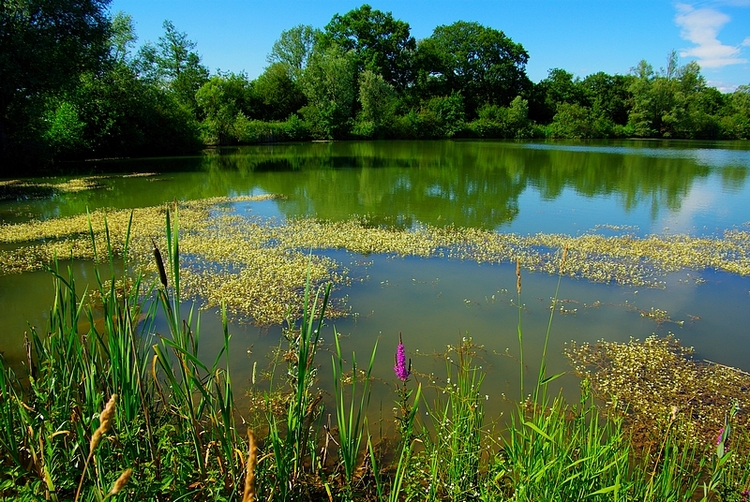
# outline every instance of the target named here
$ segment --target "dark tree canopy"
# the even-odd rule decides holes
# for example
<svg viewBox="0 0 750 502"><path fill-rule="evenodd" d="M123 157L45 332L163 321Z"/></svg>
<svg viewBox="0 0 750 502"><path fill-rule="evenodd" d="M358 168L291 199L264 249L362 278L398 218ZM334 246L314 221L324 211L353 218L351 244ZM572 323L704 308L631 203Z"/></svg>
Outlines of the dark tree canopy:
<svg viewBox="0 0 750 502"><path fill-rule="evenodd" d="M421 43L419 49L422 53L420 60L425 66L421 69L427 73L427 84L444 95L454 92L460 92L465 98L468 112L473 115L480 104L492 104L506 106L517 96L523 94L531 86L524 69L529 57L522 45L515 43L501 31L486 27L474 22L459 21L450 25L439 26L434 30L432 35Z"/></svg>
<svg viewBox="0 0 750 502"><path fill-rule="evenodd" d="M384 13L366 4L343 15L335 15L326 27L320 40L325 47L336 44L347 51L352 50L358 56L359 73L366 70L382 75L386 82L398 89L404 89L413 79L412 56L417 44L410 34L409 23L394 19L390 12Z"/></svg>
<svg viewBox="0 0 750 502"><path fill-rule="evenodd" d="M0 2L0 159L7 156L12 143L30 141L25 131L29 126L29 100L34 101L46 92L70 88L83 70L97 68L108 51L108 31L110 26L106 11L109 0L5 0Z"/></svg>

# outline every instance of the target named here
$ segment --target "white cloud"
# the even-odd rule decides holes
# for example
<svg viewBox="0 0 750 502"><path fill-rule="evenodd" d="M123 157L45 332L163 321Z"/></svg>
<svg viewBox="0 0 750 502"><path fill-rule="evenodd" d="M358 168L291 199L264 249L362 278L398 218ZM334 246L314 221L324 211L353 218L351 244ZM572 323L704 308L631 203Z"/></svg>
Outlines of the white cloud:
<svg viewBox="0 0 750 502"><path fill-rule="evenodd" d="M719 68L730 65L746 63L747 59L741 57L741 47L750 45L750 37L746 38L739 46L723 45L718 38L718 34L722 27L731 20L730 16L711 8L702 8L696 9L692 6L687 4L676 4L677 14L674 21L681 29L681 38L696 45L691 48L680 51L680 57L695 57L702 68Z"/></svg>

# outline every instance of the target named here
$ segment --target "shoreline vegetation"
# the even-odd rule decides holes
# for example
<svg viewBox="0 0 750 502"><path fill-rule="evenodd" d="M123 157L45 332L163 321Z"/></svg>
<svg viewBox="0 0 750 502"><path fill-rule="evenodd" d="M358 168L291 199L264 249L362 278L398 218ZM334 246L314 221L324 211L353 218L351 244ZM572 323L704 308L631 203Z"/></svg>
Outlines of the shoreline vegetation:
<svg viewBox="0 0 750 502"><path fill-rule="evenodd" d="M224 343L210 365L199 359L200 311L184 308L182 266L192 232L190 207L165 208L157 214L163 223L149 250L154 273L116 277L114 259L138 260L138 213L122 221L109 216L99 230L108 238L97 240L93 214L88 239L101 263L96 272L98 306L94 309L77 289L72 273L55 260L50 269L55 281L55 297L46 331L31 330L27 337L27 361L14 370L0 356L0 496L54 500L336 500L643 500L648 501L747 500L750 487L750 438L747 434L750 378L742 372L690 360L690 351L671 338L569 346L568 355L582 381L580 403L568 403L546 390L559 375L546 374L546 349L553 323L561 280L573 263L571 247L554 254L558 286L553 297L541 361L528 362L530 369L539 366L534 389L520 388L518 404L508 423L487 421L483 409L483 371L479 363L483 349L466 337L445 352L445 376L429 385L409 358L409 339L393 336L395 395L395 436L378 439L367 417L372 381L370 374L376 350L389 350L385 339L375 341L368 364L357 366L356 354L346 355L346 340L332 330L335 426L324 423L325 403L316 385L321 337L332 336L326 320L332 283L326 278L314 285L315 258L308 254L299 314L285 325L269 389L262 397L263 406L238 411L228 361L230 335L225 302L221 305ZM523 307L519 307L518 335L521 375L524 371ZM516 264L518 306L522 305L522 265L519 257ZM166 321L156 326L157 313Z"/></svg>
<svg viewBox="0 0 750 502"><path fill-rule="evenodd" d="M300 24L282 32L267 57L268 67L253 81L246 74L212 73L201 62L196 42L166 19L162 38L137 44L132 16L122 12L110 15L106 0L60 1L53 9L24 0L2 9L0 23L8 32L1 42L0 74L14 76L0 83L0 177L67 172L72 160L175 155L196 152L206 146L357 139L494 138L507 139L544 138L576 139L631 138L741 140L750 138L750 86L742 85L728 94L708 85L695 60L681 66L675 50L666 56L665 66L657 69L647 61L636 62L627 75L597 72L581 78L561 68L552 68L540 82L532 82L525 73L531 54L499 29L464 20L436 27L430 36L416 41L408 23L365 4L344 14L335 14L324 28Z"/></svg>

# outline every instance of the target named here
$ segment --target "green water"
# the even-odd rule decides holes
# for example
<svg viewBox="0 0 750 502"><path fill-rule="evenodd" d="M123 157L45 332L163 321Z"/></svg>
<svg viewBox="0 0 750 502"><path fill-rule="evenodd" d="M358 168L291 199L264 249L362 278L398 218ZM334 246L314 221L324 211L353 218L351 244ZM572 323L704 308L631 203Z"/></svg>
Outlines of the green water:
<svg viewBox="0 0 750 502"><path fill-rule="evenodd" d="M310 216L334 221L365 214L377 223L409 228L419 224L452 225L526 234L555 232L576 235L610 226L624 227L636 234L687 233L693 235L716 235L729 228L745 228L750 219L750 146L746 143L662 142L552 143L408 141L271 145L208 151L197 157L91 162L73 166L85 175L97 175L101 187L90 191L0 202L0 221L8 223L76 214L100 207L129 208L204 197L274 193L285 198L246 204L254 215L278 219ZM503 394L518 397L515 271L512 264L481 265L462 261L357 255L338 251L330 253L358 279L350 286L337 286L334 296L346 300L354 315L332 322L345 336L343 351L356 350L362 360L380 336L380 352L375 373L386 383L392 383L393 351L400 331L421 380L430 383L430 372L444 373L442 361L432 355L468 335L485 347L486 391L491 404ZM569 369L562 353L566 341L626 340L673 332L685 344L695 346L698 357L750 370L750 279L725 273L685 270L667 277L665 289L638 289L565 278L560 285L560 297L567 312L554 317L550 346L549 373ZM51 296L51 278L45 273L0 276L0 310L5 315L0 331L0 347L10 359L21 356L20 341L28 323L42 327ZM557 277L525 273L523 280L523 325L529 378L535 375ZM267 353L279 344L279 329L232 325L235 380L249 382L253 362L264 368ZM207 313L203 325L206 355L218 349L219 320L214 312ZM652 308L666 310L673 322L658 323L640 314ZM90 265L77 264L82 283L93 278ZM388 416L392 400L385 389L380 400ZM328 385L329 371L321 371L321 386ZM156 173L145 177L122 177L125 173Z"/></svg>

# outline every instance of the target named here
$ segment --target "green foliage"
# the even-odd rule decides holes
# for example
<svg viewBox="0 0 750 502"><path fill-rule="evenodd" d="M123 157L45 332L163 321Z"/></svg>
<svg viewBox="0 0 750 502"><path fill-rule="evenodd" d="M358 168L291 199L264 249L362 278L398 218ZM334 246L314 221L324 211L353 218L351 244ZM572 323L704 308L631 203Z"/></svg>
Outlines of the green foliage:
<svg viewBox="0 0 750 502"><path fill-rule="evenodd" d="M202 123L203 139L206 144L230 144L236 141L238 136L234 128L235 123L240 115L244 115L248 111L249 105L250 84L244 75L229 74L225 76L214 76L196 92L195 98L200 114L204 117Z"/></svg>
<svg viewBox="0 0 750 502"><path fill-rule="evenodd" d="M721 128L725 137L733 139L746 139L750 138L750 86L746 85L738 88L728 99L728 103L726 115L720 118Z"/></svg>
<svg viewBox="0 0 750 502"><path fill-rule="evenodd" d="M582 79L561 68L551 69L547 77L534 86L526 77L527 51L502 32L474 22L461 21L435 28L431 36L416 43L407 23L365 4L342 15L336 14L322 31L303 24L282 32L268 56L269 67L252 83L243 75L220 74L211 76L196 51L196 43L166 20L163 34L155 43L148 42L131 56L136 39L131 17L123 12L107 17L107 1L23 0L2 5L0 19L4 35L0 41L0 149L3 169L25 170L29 165L50 166L50 161L91 157L132 156L187 153L203 145L307 139L384 138L453 138L467 135L484 138L525 138L542 136L573 139L623 137L709 139L745 139L750 137L750 114L747 85L728 95L708 86L696 62L680 65L675 51L668 56L666 68L657 71L644 60L627 75L608 75L600 71Z"/></svg>
<svg viewBox="0 0 750 502"><path fill-rule="evenodd" d="M283 65L286 69L290 77L293 81L298 82L302 76L306 68L315 46L316 41L320 35L320 31L308 25L298 25L288 30L282 31L280 37L274 44L266 60L272 65L278 63Z"/></svg>
<svg viewBox="0 0 750 502"><path fill-rule="evenodd" d="M356 83L356 57L352 51L346 51L335 45L323 51L315 51L311 57L302 80L303 91L309 103L301 109L301 113L309 125L313 137L323 139L330 139L343 137L349 132L353 109L357 94Z"/></svg>
<svg viewBox="0 0 750 502"><path fill-rule="evenodd" d="M430 463L430 475L428 500L469 500L479 498L481 478L480 465L483 452L482 441L484 422L483 402L485 398L481 393L481 386L485 375L474 361L480 347L474 346L470 338L464 338L457 347L449 347L445 355L447 380L444 387L432 407L428 407L435 435L426 437L425 442L425 453ZM445 401L439 398L445 396Z"/></svg>
<svg viewBox="0 0 750 502"><path fill-rule="evenodd" d="M59 140L68 135L77 135L68 126L72 125L72 109L63 106L56 130L45 138L47 128L37 126L38 122L49 113L43 108L50 95L58 95L76 87L80 73L98 68L107 53L107 33L109 25L106 12L108 0L21 0L11 2L3 2L0 8L0 24L2 31L0 38L0 166L0 176L11 176L12 161L17 161L22 166L44 161L44 148L37 148L48 139L56 142L52 150L60 148Z"/></svg>
<svg viewBox="0 0 750 502"><path fill-rule="evenodd" d="M81 119L75 105L67 101L61 101L61 102L49 105L46 113L45 120L48 126L44 133L44 139L52 150L59 156L71 152L75 152L84 148L87 146L84 136L85 124Z"/></svg>
<svg viewBox="0 0 750 502"><path fill-rule="evenodd" d="M344 370L344 359L341 349L339 335L334 328L335 353L332 357L334 392L339 441L339 462L343 465L346 481L351 487L361 448L361 443L366 425L366 416L371 393L371 375L377 348L377 341L375 344L366 371L361 375L362 381L362 388L357 404L357 385L360 375L357 370L356 355L352 352L352 369L350 374L346 374ZM348 410L346 404L345 386L350 387ZM349 385L345 385L345 380L350 381Z"/></svg>
<svg viewBox="0 0 750 502"><path fill-rule="evenodd" d="M362 109L357 118L354 131L355 135L366 137L382 137L389 136L395 120L398 103L398 96L395 90L382 76L367 70L360 75L359 100Z"/></svg>
<svg viewBox="0 0 750 502"><path fill-rule="evenodd" d="M309 140L311 136L310 130L308 124L296 115L291 115L286 121L278 122L270 122L255 120L249 120L243 115L239 115L233 124L233 128L237 141L244 144L286 141L300 141Z"/></svg>
<svg viewBox="0 0 750 502"><path fill-rule="evenodd" d="M369 5L365 4L343 15L336 14L327 25L320 38L321 45L326 48L336 45L347 51L353 51L357 60L358 74L368 71L382 76L385 81L396 89L403 90L412 82L412 54L416 47L416 42L410 34L409 23L394 19L390 12L386 13L374 9Z"/></svg>
<svg viewBox="0 0 750 502"><path fill-rule="evenodd" d="M595 128L592 110L588 107L562 102L557 107L557 112L550 127L550 135L557 138L584 139L599 137Z"/></svg>
<svg viewBox="0 0 750 502"><path fill-rule="evenodd" d="M478 108L485 104L508 106L515 97L524 93L530 84L525 72L525 66L528 60L528 54L521 45L514 42L502 32L473 22L459 21L450 25L436 27L431 36L421 42L418 49L422 66L419 70L428 75L422 84L430 95L446 95L457 92L463 95L466 105L466 113L469 118L475 118Z"/></svg>
<svg viewBox="0 0 750 502"><path fill-rule="evenodd" d="M420 138L427 138L452 137L462 134L465 128L464 100L460 94L454 93L449 96L440 96L432 98L423 103L418 112L413 110L399 119L398 132L399 137Z"/></svg>
<svg viewBox="0 0 750 502"><path fill-rule="evenodd" d="M677 65L677 56L673 53L668 60L668 67L657 75L645 61L630 72L634 75L629 89L632 95L633 104L630 110L628 123L637 136L648 137L681 138L715 138L721 136L720 125L721 121L716 115L723 104L724 98L708 88L697 63L691 62L681 67ZM725 122L727 127L732 127L731 122Z"/></svg>
<svg viewBox="0 0 750 502"><path fill-rule="evenodd" d="M147 81L152 82L172 92L180 103L192 111L197 107L195 95L198 90L209 78L209 72L200 62L200 57L194 50L197 44L189 39L186 33L178 31L171 21L165 20L163 24L165 34L159 38L155 46L149 42L140 49L136 59L135 66L140 76Z"/></svg>
<svg viewBox="0 0 750 502"><path fill-rule="evenodd" d="M486 105L479 109L477 119L467 124L468 129L477 137L486 138L502 138L519 139L529 137L531 133L528 115L528 101L517 96L507 108L496 105Z"/></svg>
<svg viewBox="0 0 750 502"><path fill-rule="evenodd" d="M254 81L253 92L260 108L257 114L257 118L270 121L283 120L295 113L305 104L306 100L298 81L291 77L286 65L282 63L273 63Z"/></svg>

